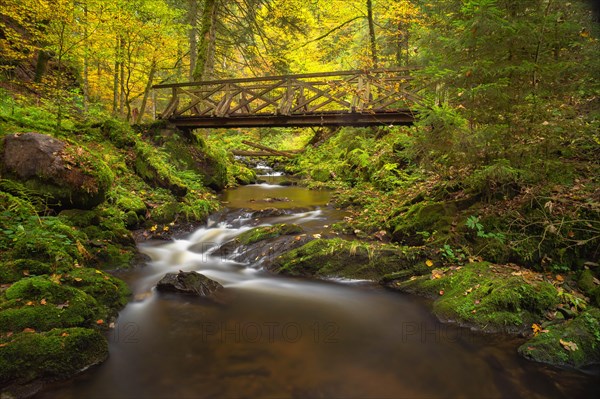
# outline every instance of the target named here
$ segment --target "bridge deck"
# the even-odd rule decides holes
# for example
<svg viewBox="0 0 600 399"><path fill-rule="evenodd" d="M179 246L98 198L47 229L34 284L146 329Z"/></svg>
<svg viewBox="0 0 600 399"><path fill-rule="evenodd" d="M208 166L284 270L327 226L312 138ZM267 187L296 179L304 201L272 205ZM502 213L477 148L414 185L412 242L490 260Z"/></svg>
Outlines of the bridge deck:
<svg viewBox="0 0 600 399"><path fill-rule="evenodd" d="M419 102L419 97L411 87L410 68L367 71L351 71L240 79L160 85L153 86L157 90L170 90L170 97L160 117L179 127L194 128L267 127L352 126L395 125L406 125L414 122L414 104Z"/></svg>

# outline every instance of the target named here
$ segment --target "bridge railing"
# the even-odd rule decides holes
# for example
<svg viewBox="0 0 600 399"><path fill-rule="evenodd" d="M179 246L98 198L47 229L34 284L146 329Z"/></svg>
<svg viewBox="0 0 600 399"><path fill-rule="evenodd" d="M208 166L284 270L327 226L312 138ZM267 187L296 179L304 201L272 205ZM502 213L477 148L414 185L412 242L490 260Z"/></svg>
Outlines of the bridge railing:
<svg viewBox="0 0 600 399"><path fill-rule="evenodd" d="M280 76L155 85L155 90L170 90L170 99L158 117L162 119L175 119L189 117L221 117L279 115L307 115L341 113L383 113L396 110L413 108L413 104L418 102L418 96L411 86L410 68L398 68L367 71L351 71Z"/></svg>

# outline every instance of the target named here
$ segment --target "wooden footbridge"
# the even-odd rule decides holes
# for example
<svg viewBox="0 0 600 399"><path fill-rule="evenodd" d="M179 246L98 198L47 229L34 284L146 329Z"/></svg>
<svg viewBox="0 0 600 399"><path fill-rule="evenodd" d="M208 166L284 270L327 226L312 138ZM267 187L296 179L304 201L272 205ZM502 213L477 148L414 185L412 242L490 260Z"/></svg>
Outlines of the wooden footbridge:
<svg viewBox="0 0 600 399"><path fill-rule="evenodd" d="M208 128L257 127L369 126L384 125L408 125L414 123L414 105L420 101L412 85L411 68L365 70L252 78L155 85L153 89L167 95L168 103L157 117L183 129ZM170 94L163 92L169 90Z"/></svg>

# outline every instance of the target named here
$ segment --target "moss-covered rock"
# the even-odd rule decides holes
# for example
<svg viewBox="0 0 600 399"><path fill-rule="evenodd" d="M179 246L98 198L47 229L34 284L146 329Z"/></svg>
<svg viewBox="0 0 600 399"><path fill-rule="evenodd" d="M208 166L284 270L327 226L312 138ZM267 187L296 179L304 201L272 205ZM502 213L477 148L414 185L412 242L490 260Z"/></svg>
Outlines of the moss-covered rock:
<svg viewBox="0 0 600 399"><path fill-rule="evenodd" d="M59 218L66 223L72 224L80 234L84 235L80 242L87 244L85 248L79 247L81 251L85 251L83 259L79 259L80 263L104 269L113 269L131 266L131 262L135 255L135 242L131 232L127 229L123 219L111 209L100 209L91 211L71 210L61 212Z"/></svg>
<svg viewBox="0 0 600 399"><path fill-rule="evenodd" d="M98 304L96 300L82 290L60 284L45 276L40 276L20 280L7 289L0 305L0 331L9 332L21 331L28 328L38 331L47 331L53 328L61 328L81 326L94 326L97 320L107 318L107 309Z"/></svg>
<svg viewBox="0 0 600 399"><path fill-rule="evenodd" d="M600 309L593 308L582 313L575 318L556 325L551 325L518 348L519 353L530 360L554 365L581 368L593 365L600 364Z"/></svg>
<svg viewBox="0 0 600 399"><path fill-rule="evenodd" d="M103 361L108 357L108 347L106 339L96 330L81 328L62 328L43 333L24 332L0 339L0 386L10 386L2 391L10 393L17 386L39 379L52 380L70 377L87 368Z"/></svg>
<svg viewBox="0 0 600 399"><path fill-rule="evenodd" d="M440 319L490 332L524 333L530 330L532 324L542 318L545 312L556 307L559 301L558 292L552 284L542 281L526 281L520 272L516 272L512 269L486 263L475 263L460 267L453 267L437 269L430 269L429 275L388 283L391 288L436 299L433 305L433 311Z"/></svg>
<svg viewBox="0 0 600 399"><path fill-rule="evenodd" d="M275 238L284 235L302 234L304 231L300 226L293 224L278 224L271 226L263 226L251 229L243 233L236 238L237 242L243 245L250 245L254 243L268 239Z"/></svg>
<svg viewBox="0 0 600 399"><path fill-rule="evenodd" d="M33 259L20 259L16 260L10 260L0 263L0 283L5 284L14 282L26 276L37 276L51 273L53 268L50 264Z"/></svg>
<svg viewBox="0 0 600 399"><path fill-rule="evenodd" d="M600 306L600 285L596 284L594 275L591 270L585 269L580 272L578 278L577 283L582 292L584 292L590 299L590 303L597 307Z"/></svg>
<svg viewBox="0 0 600 399"><path fill-rule="evenodd" d="M412 275L423 273L425 266L419 261L424 256L419 248L412 248L398 247L391 245L368 243L363 243L356 241L349 241L336 238L334 239L317 239L284 254L275 259L270 268L278 273L295 276L337 277L378 280L391 273L403 270L411 270Z"/></svg>
<svg viewBox="0 0 600 399"><path fill-rule="evenodd" d="M83 232L73 228L73 226L63 222L60 218L52 217L47 217L43 218L31 219L22 224L22 230L15 235L13 248L7 255L7 257L15 260L22 259L34 260L46 263L52 266L54 272L55 271L70 267L77 262L82 262L88 254L83 244L87 241L87 237Z"/></svg>
<svg viewBox="0 0 600 399"><path fill-rule="evenodd" d="M425 232L429 234L437 232L438 236L448 236L452 223L458 212L458 208L456 202L438 202L434 203L418 202L410 207L393 221L392 224L394 226L392 235L394 241L404 244L411 245L422 245L424 236L416 233Z"/></svg>
<svg viewBox="0 0 600 399"><path fill-rule="evenodd" d="M106 195L114 180L114 175L104 162L80 145L59 140L46 135L35 133L25 133L5 136L3 146L4 150L0 157L0 173L3 178L12 179L22 182L28 189L41 195L49 198L49 203L64 208L72 207L85 209L89 209L101 203L105 199Z"/></svg>
<svg viewBox="0 0 600 399"><path fill-rule="evenodd" d="M165 188L172 192L177 197L184 197L188 190L184 182L171 170L172 166L167 163L163 158L160 151L149 144L142 141L137 141L135 148L135 156L134 167L137 174L149 184Z"/></svg>
<svg viewBox="0 0 600 399"><path fill-rule="evenodd" d="M85 268L79 268L73 270L63 277L64 283L68 284L84 292L94 298L98 303L102 305L111 313L115 315L117 311L125 306L131 293L126 284L122 281L106 273L95 269Z"/></svg>

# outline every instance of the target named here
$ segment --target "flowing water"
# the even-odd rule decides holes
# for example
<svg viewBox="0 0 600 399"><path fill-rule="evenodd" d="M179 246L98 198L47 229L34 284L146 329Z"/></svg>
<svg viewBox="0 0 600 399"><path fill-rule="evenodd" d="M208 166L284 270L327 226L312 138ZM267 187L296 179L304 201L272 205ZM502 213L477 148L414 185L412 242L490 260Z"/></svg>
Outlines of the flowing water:
<svg viewBox="0 0 600 399"><path fill-rule="evenodd" d="M218 246L255 225L287 222L300 224L313 234L343 217L343 213L327 206L328 193L297 187L276 186L282 177L268 176L268 183L237 188L223 194L222 200L231 209L184 239L141 245L140 250L152 259L147 265L121 275L130 285L138 298L121 312L115 327L109 336L110 358L103 364L84 373L74 380L53 387L37 396L41 398L371 398L523 397L532 398L582 397L597 394L598 380L593 376L531 363L516 355L519 339L478 334L468 330L441 324L431 315L427 303L417 298L388 291L366 281L340 281L316 282L270 275L252 263L239 263L211 254ZM179 270L195 270L223 284L232 297L228 303L217 305L195 298L155 293L153 287L164 274ZM257 220L249 210L284 209L279 215Z"/></svg>

